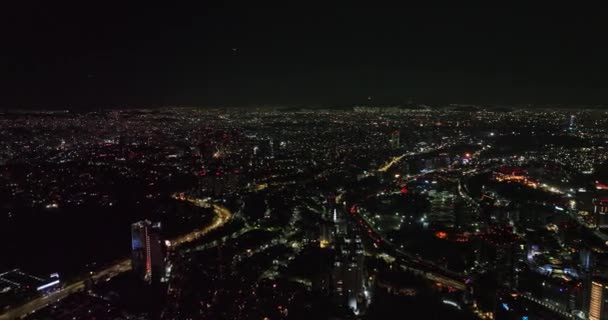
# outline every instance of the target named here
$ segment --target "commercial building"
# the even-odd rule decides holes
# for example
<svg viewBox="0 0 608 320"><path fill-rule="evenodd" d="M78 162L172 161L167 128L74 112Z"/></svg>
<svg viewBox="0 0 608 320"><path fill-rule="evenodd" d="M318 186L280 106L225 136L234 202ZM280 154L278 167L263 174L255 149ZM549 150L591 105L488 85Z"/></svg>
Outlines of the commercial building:
<svg viewBox="0 0 608 320"><path fill-rule="evenodd" d="M29 274L24 272L19 269L15 269L0 273L0 293L14 292L33 292L44 293L55 290L61 287L61 282L57 273L52 274L48 277L41 277Z"/></svg>
<svg viewBox="0 0 608 320"><path fill-rule="evenodd" d="M598 229L603 229L608 228L608 196L603 194L604 197L598 197L593 199L592 202L593 208L593 212L595 223Z"/></svg>
<svg viewBox="0 0 608 320"><path fill-rule="evenodd" d="M161 226L160 222L154 223L148 220L144 220L132 224L131 232L132 236L132 269L140 278L149 283L158 279L163 275L164 266L164 262L163 244L161 236Z"/></svg>
<svg viewBox="0 0 608 320"><path fill-rule="evenodd" d="M606 310L607 302L606 304L606 299L608 299L607 291L608 289L608 280L601 278L596 278L591 282L590 295L590 299L588 315L588 320L604 320L608 319L608 310Z"/></svg>

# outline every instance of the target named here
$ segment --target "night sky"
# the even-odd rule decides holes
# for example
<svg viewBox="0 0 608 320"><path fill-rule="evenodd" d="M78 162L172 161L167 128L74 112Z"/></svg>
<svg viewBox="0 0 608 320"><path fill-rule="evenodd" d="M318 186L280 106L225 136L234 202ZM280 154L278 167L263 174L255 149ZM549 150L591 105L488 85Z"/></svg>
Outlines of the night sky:
<svg viewBox="0 0 608 320"><path fill-rule="evenodd" d="M570 8L440 8L379 8L314 5L310 2L291 2L289 7L262 7L222 6L219 0L195 7L182 7L172 4L162 7L150 3L113 6L105 3L58 6L54 1L29 2L2 9L2 60L0 108L64 108L85 109L114 106L211 105L229 106L276 105L339 105L368 103L368 96L377 104L403 103L412 100L419 103L550 104L602 104L608 101L608 50L606 12L594 7L583 11Z"/></svg>

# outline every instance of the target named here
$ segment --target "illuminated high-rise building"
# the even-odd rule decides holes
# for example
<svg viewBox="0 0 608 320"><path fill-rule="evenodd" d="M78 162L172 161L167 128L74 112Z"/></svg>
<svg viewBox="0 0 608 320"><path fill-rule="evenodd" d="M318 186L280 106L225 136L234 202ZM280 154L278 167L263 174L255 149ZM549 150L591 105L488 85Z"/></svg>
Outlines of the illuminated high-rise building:
<svg viewBox="0 0 608 320"><path fill-rule="evenodd" d="M394 149L398 149L400 145L400 131L398 130L396 130L392 132L391 131L389 143L390 148Z"/></svg>
<svg viewBox="0 0 608 320"><path fill-rule="evenodd" d="M595 198L592 200L594 219L596 225L598 229L602 228L608 228L608 198L604 193L602 197Z"/></svg>
<svg viewBox="0 0 608 320"><path fill-rule="evenodd" d="M591 283L590 294L590 298L588 314L588 320L608 320L608 310L606 310L608 295L608 281L605 279L595 278Z"/></svg>
<svg viewBox="0 0 608 320"><path fill-rule="evenodd" d="M570 115L569 122L569 127L570 129L574 129L575 127L575 117L574 115Z"/></svg>
<svg viewBox="0 0 608 320"><path fill-rule="evenodd" d="M156 279L160 279L163 274L164 266L163 244L161 238L161 222L153 223L148 220L144 220L132 224L131 230L132 240L132 268L135 273L146 282L150 282Z"/></svg>

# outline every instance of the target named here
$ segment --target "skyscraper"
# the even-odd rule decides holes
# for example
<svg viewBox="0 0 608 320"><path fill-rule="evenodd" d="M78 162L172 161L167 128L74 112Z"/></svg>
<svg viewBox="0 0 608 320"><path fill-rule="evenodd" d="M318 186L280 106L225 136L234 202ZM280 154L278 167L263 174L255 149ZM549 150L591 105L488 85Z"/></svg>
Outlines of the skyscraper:
<svg viewBox="0 0 608 320"><path fill-rule="evenodd" d="M601 198L598 194L598 197L592 200L594 220L595 220L597 230L598 229L603 229L608 227L608 198L605 192L601 194Z"/></svg>
<svg viewBox="0 0 608 320"><path fill-rule="evenodd" d="M163 274L164 264L164 257L161 238L161 222L153 223L148 220L144 220L132 224L132 270L141 278L148 283L159 278Z"/></svg>
<svg viewBox="0 0 608 320"><path fill-rule="evenodd" d="M574 115L570 115L569 122L569 129L575 129L575 117Z"/></svg>
<svg viewBox="0 0 608 320"><path fill-rule="evenodd" d="M605 300L607 298L608 282L606 279L595 278L591 283L590 294L590 298L588 316L588 320L604 320L608 319L608 313L606 309L607 304Z"/></svg>

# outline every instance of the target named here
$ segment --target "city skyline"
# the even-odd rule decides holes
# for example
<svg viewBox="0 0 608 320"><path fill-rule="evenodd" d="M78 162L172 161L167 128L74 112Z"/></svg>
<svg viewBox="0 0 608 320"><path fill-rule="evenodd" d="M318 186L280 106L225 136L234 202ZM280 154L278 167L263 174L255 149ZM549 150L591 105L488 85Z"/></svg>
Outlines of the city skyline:
<svg viewBox="0 0 608 320"><path fill-rule="evenodd" d="M570 6L395 6L292 2L279 6L202 1L193 6L182 3L60 3L45 1L17 1L3 6L0 115L0 320L148 319L379 320L412 318L466 320L608 320L608 76L608 45L604 40L608 24L601 9Z"/></svg>
<svg viewBox="0 0 608 320"><path fill-rule="evenodd" d="M0 114L0 207L0 247L8 259L0 259L0 319L71 319L89 314L101 319L130 315L171 320L199 316L203 318L290 318L390 319L397 315L429 313L429 318L518 320L543 318L573 320L607 317L602 301L603 279L608 272L608 167L606 111L599 109L505 109L480 107L412 108L358 106L332 109L282 108L209 108L110 109L93 112L20 112Z"/></svg>

